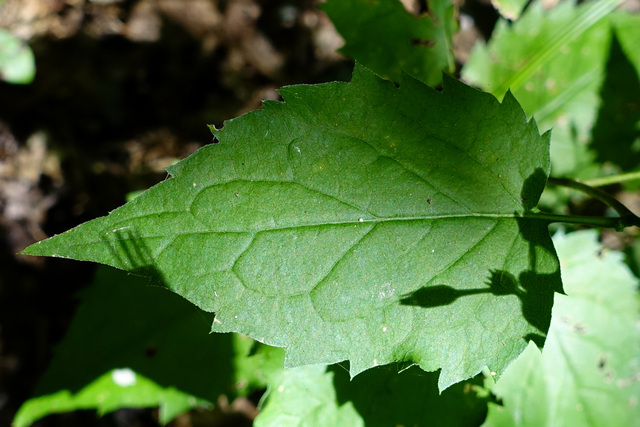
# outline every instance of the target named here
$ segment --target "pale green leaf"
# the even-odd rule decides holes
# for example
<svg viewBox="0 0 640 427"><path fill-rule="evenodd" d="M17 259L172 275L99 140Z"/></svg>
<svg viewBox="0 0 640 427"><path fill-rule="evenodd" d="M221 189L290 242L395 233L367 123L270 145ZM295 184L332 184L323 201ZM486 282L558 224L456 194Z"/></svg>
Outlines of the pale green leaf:
<svg viewBox="0 0 640 427"><path fill-rule="evenodd" d="M327 368L319 366L302 367L286 370L271 380L262 413L256 418L256 425L266 427L287 425L332 426L420 426L424 425L447 426L458 426L479 425L486 416L486 402L476 396L477 381L459 383L439 394L437 386L438 373L426 373L416 367L397 373L398 368L393 365L371 369L351 380L346 370L339 365ZM288 425L284 420L291 421Z"/></svg>
<svg viewBox="0 0 640 427"><path fill-rule="evenodd" d="M318 365L314 365L283 370L271 381L272 385L268 393L268 402L255 420L254 425L260 427L337 426L345 426L361 427L365 425L350 401L340 405L337 401L336 391L333 382L333 374L325 372L327 367Z"/></svg>
<svg viewBox="0 0 640 427"><path fill-rule="evenodd" d="M557 260L545 222L534 210L549 170L548 135L540 136L534 122L529 122L511 95L502 102L447 77L442 94L409 77L397 87L358 65L351 82L282 88L283 102L266 102L263 109L230 121L216 135L221 143L209 145L170 169L171 177L112 213L25 249L25 253L96 261L150 275L204 310L215 312L214 332L239 332L270 345L286 348L286 366L350 361L352 375L372 367L398 361L413 361L429 372L441 368L440 389L479 373L485 365L499 373L524 349L530 337L542 338L548 328L553 292L561 288Z"/></svg>
<svg viewBox="0 0 640 427"><path fill-rule="evenodd" d="M233 362L235 383L234 387L237 394L245 396L256 390L266 388L269 380L273 375L278 374L283 369L284 355L284 351L280 348L268 346L257 342L251 338L238 334L233 334L234 356Z"/></svg>
<svg viewBox="0 0 640 427"><path fill-rule="evenodd" d="M630 272L622 260L621 254L602 248L597 241L597 232L590 230L564 235L557 235L554 239L562 267L562 276L567 295L557 295L549 334L542 353L533 345L509 367L492 390L503 398L503 406L491 405L486 425L491 426L635 426L640 419L640 303L637 292L638 281Z"/></svg>
<svg viewBox="0 0 640 427"><path fill-rule="evenodd" d="M95 409L101 415L123 408L160 407L159 420L162 424L166 424L178 415L196 407L211 407L208 401L196 398L173 387L162 387L155 382L127 368L120 368L107 372L99 377L95 378L83 388L73 392L61 386L59 390L46 395L34 397L26 401L17 413L13 421L12 425L16 427L29 426L39 419L51 414L82 410Z"/></svg>
<svg viewBox="0 0 640 427"><path fill-rule="evenodd" d="M453 72L455 68L452 39L457 27L454 5L448 0L434 0L429 2L431 15L414 16L405 9L399 0L330 0L320 5L327 13L338 31L345 40L345 45L340 51L384 77L399 82L404 71L431 86L436 86L442 82L442 71Z"/></svg>

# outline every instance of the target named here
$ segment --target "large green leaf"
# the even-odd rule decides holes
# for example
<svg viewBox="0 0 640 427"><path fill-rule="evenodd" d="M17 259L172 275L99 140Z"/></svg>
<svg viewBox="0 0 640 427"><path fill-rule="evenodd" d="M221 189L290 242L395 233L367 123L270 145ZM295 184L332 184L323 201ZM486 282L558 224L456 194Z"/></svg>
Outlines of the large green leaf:
<svg viewBox="0 0 640 427"><path fill-rule="evenodd" d="M191 304L163 288L149 286L148 280L113 269L104 267L99 269L94 283L82 293L82 303L64 339L57 348L49 369L40 380L32 398L23 404L13 421L16 426L26 426L47 414L94 408L102 414L124 407L160 407L160 421L166 423L177 415L194 407L207 406L221 394L230 390L234 379L231 364L233 352L230 335L208 335L208 329L212 316L199 310Z"/></svg>
<svg viewBox="0 0 640 427"><path fill-rule="evenodd" d="M486 426L637 426L640 419L640 304L637 292L638 282L624 264L620 253L604 250L597 242L597 232L589 230L565 235L558 235L554 239L563 268L562 275L567 295L557 295L548 337L542 354L533 344L510 366L492 390L502 397L504 406L491 405Z"/></svg>
<svg viewBox="0 0 640 427"><path fill-rule="evenodd" d="M407 11L399 0L330 0L321 6L327 13L346 43L341 52L370 68L382 76L395 81L399 81L404 71L431 86L441 84L443 70L453 72L455 68L455 61L453 53L452 37L456 30L455 10L451 0L433 0L429 2L430 15L414 16Z"/></svg>
<svg viewBox="0 0 640 427"><path fill-rule="evenodd" d="M572 0L565 0L552 10L546 12L539 1L533 2L518 21L510 25L504 19L499 22L488 45L481 44L476 47L461 73L465 80L490 92L501 98L509 88L529 116L533 115L543 130L553 128L551 148L554 174L588 177L599 173L598 167L593 164L595 156L588 148L591 130L596 119L600 100L599 92L603 79L611 35L610 13L622 0L599 0L576 6Z"/></svg>
<svg viewBox="0 0 640 427"><path fill-rule="evenodd" d="M265 102L264 109L228 122L223 130L215 132L220 143L207 146L169 170L171 177L110 214L27 248L24 253L90 260L153 276L201 308L216 313L213 330L219 332L237 331L268 344L286 348L286 366L350 361L351 374L396 361L413 361L429 372L441 368L440 389L478 373L485 365L499 373L524 349L529 338L543 336L547 330L554 291L561 289L557 260L545 222L534 211L549 170L548 135L540 136L534 122L527 122L521 108L509 94L501 104L494 98L446 77L442 94L407 76L399 88L358 65L351 82L282 88L283 102Z"/></svg>
<svg viewBox="0 0 640 427"><path fill-rule="evenodd" d="M369 426L420 426L424 425L447 426L460 426L479 425L486 416L486 402L476 396L474 382L458 383L439 395L437 387L437 373L426 373L415 366L398 374L397 367L389 366L373 368L351 380L343 367L304 366L283 371L271 378L265 405L255 421L256 426Z"/></svg>

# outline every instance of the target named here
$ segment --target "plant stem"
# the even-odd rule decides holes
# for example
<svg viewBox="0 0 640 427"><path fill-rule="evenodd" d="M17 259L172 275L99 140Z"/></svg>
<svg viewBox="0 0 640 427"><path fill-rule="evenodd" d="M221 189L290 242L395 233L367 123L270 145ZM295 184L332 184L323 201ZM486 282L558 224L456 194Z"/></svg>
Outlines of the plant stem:
<svg viewBox="0 0 640 427"><path fill-rule="evenodd" d="M582 181L583 183L591 187L598 187L620 183L636 180L640 180L640 171L627 173L591 179Z"/></svg>
<svg viewBox="0 0 640 427"><path fill-rule="evenodd" d="M563 186L575 189L583 192L601 201L616 211L621 216L617 218L597 217L582 217L566 216L564 222L568 222L595 225L601 227L613 227L619 230L631 225L640 226L640 218L633 213L629 209L616 199L607 193L597 188L594 188L587 184L579 181L567 178L555 178L551 177L547 180L550 184ZM575 218L577 221L570 220Z"/></svg>
<svg viewBox="0 0 640 427"><path fill-rule="evenodd" d="M545 220L551 222L558 222L574 224L587 225L592 227L605 228L613 228L617 230L623 229L627 226L633 224L626 224L622 217L602 217L580 216L556 214L545 212L538 212L533 216L537 219Z"/></svg>

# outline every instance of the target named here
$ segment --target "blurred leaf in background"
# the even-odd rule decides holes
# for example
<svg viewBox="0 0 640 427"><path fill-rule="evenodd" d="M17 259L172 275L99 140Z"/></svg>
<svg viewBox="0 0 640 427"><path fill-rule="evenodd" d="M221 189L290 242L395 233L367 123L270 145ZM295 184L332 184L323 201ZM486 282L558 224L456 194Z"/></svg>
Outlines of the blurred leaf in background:
<svg viewBox="0 0 640 427"><path fill-rule="evenodd" d="M403 71L432 87L441 84L443 71L451 73L456 69L451 38L458 28L454 5L448 0L434 0L429 2L430 13L417 16L409 13L398 0L381 0L374 2L366 0L331 0L321 5L345 40L345 46L339 51L367 67L381 76L396 82L400 81Z"/></svg>
<svg viewBox="0 0 640 427"><path fill-rule="evenodd" d="M35 76L35 60L33 52L28 45L7 31L0 29L0 79L12 84L28 84L32 82Z"/></svg>
<svg viewBox="0 0 640 427"><path fill-rule="evenodd" d="M486 426L612 426L636 426L640 417L640 301L638 293L638 282L624 263L622 253L605 249L598 242L598 232L592 229L566 234L556 234L554 241L561 262L563 282L567 295L556 294L551 326L542 352L533 344L508 368L492 390L503 399L503 406L490 404Z"/></svg>
<svg viewBox="0 0 640 427"><path fill-rule="evenodd" d="M262 427L289 425L334 426L363 426L374 427L406 425L432 425L455 426L479 425L486 415L486 402L477 396L475 388L480 382L474 379L456 384L440 394L438 390L438 372L426 372L415 366L398 373L400 366L394 364L371 369L351 379L346 369L340 365L326 366L309 366L287 369L271 378L262 413L256 418L256 425Z"/></svg>
<svg viewBox="0 0 640 427"><path fill-rule="evenodd" d="M467 81L501 98L509 88L522 105L528 116L534 116L542 131L553 128L551 143L552 175L570 175L576 178L588 178L608 173L603 169L610 166L600 164L591 146L593 128L597 120L602 100L601 89L608 71L607 64L614 30L626 55L640 34L640 15L614 9L621 4L622 0L600 0L577 5L572 1L564 1L550 11L545 10L541 2L533 2L519 20L510 25L506 20L499 21L489 43L477 45L462 72L462 77ZM619 150L623 151L628 147L612 142ZM627 85L637 81L637 73ZM630 60L637 67L638 61Z"/></svg>
<svg viewBox="0 0 640 427"><path fill-rule="evenodd" d="M16 426L26 426L47 414L95 408L101 415L122 407L160 407L159 421L165 423L181 413L195 407L210 407L220 395L230 391L234 381L232 365L233 344L230 334L208 334L213 315L202 311L163 287L151 286L147 280L110 267L99 267L94 284L80 293L82 302L65 337L56 349L51 365L38 384L33 397L22 406L14 420Z"/></svg>

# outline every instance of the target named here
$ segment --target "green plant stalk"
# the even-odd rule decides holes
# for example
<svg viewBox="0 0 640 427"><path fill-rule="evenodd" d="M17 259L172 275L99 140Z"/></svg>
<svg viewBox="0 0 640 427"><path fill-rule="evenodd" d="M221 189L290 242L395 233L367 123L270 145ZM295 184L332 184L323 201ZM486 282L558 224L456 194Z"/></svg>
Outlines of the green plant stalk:
<svg viewBox="0 0 640 427"><path fill-rule="evenodd" d="M613 209L620 215L618 218L596 217L585 217L557 215L559 217L564 217L567 219L559 221L584 224L590 224L600 227L612 227L619 231L631 225L640 226L640 218L615 198L601 190L579 181L567 178L557 178L551 177L547 180L550 184L563 186L575 189L583 192L601 201ZM554 215L545 213L544 215Z"/></svg>
<svg viewBox="0 0 640 427"><path fill-rule="evenodd" d="M639 171L609 176L584 180L583 183L591 187L599 187L627 182L636 180L640 180L640 171Z"/></svg>
<svg viewBox="0 0 640 427"><path fill-rule="evenodd" d="M626 218L618 217L602 217L580 216L556 214L545 212L540 212L533 215L524 215L524 217L545 220L549 222L556 222L584 225L601 228L613 228L617 230L621 230L630 225L640 225L640 218L638 223L630 224L627 223Z"/></svg>

